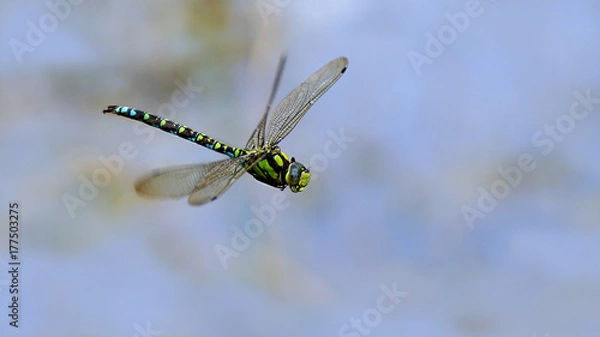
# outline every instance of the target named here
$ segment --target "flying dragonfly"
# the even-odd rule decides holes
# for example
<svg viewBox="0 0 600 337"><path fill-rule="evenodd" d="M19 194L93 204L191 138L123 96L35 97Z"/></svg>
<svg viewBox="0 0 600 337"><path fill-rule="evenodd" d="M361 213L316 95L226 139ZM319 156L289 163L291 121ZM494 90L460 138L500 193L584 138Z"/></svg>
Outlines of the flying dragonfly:
<svg viewBox="0 0 600 337"><path fill-rule="evenodd" d="M292 130L311 107L346 71L348 64L347 58L341 57L331 61L318 70L291 92L276 106L267 125L270 108L277 91L286 60L285 56L281 56L274 82L265 112L244 148L230 146L186 126L146 112L142 110L120 105L109 105L103 112L135 120L188 140L229 157L219 161L158 169L138 179L134 185L136 192L144 197L175 198L187 197L190 205L201 205L217 199L240 177L247 172L259 181L282 190L287 186L295 193L303 191L310 181L310 172L308 168L283 152L278 145Z"/></svg>

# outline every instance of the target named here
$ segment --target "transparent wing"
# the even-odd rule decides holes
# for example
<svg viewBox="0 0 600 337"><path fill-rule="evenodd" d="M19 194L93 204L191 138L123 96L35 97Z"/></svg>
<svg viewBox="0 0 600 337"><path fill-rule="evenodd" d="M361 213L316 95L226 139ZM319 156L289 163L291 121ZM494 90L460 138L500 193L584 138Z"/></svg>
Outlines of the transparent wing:
<svg viewBox="0 0 600 337"><path fill-rule="evenodd" d="M200 205L206 203L215 199L223 193L249 168L258 162L263 157L250 154L231 159L227 159L209 163L166 168L156 170L145 176L137 180L134 186L137 193L141 196L159 198L172 198L174 199L189 196L188 202L193 205Z"/></svg>
<svg viewBox="0 0 600 337"><path fill-rule="evenodd" d="M251 150L262 147L264 145L265 131L266 122L268 114L269 109L268 105L266 111L258 125L251 135L246 145L246 149Z"/></svg>
<svg viewBox="0 0 600 337"><path fill-rule="evenodd" d="M298 87L288 94L280 104L275 108L266 133L266 140L267 144L275 145L288 135L310 108L344 73L348 65L348 60L344 57L340 57L330 62L314 73Z"/></svg>
<svg viewBox="0 0 600 337"><path fill-rule="evenodd" d="M264 145L265 133L266 120L267 120L269 111L273 101L278 89L280 81L286 61L286 54L281 54L274 82L272 88L269 100L264 114L256 129L253 132L248 141L246 145L246 149L252 150L253 149L262 147Z"/></svg>
<svg viewBox="0 0 600 337"><path fill-rule="evenodd" d="M189 204L194 205L201 205L216 199L221 195L242 175L259 161L264 158L264 155L256 155L250 154L247 155L221 161L215 163L216 165L200 179L191 194L188 200Z"/></svg>
<svg viewBox="0 0 600 337"><path fill-rule="evenodd" d="M168 198L180 198L189 195L196 187L199 181L216 166L221 162L218 162L172 167L155 170L137 180L134 186L137 193L143 196L149 197Z"/></svg>

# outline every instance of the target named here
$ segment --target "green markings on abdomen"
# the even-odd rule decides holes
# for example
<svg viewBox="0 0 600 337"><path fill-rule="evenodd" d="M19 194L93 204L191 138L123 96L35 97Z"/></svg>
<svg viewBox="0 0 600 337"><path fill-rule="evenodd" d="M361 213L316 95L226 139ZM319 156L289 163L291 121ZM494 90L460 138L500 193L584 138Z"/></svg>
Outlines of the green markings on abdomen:
<svg viewBox="0 0 600 337"><path fill-rule="evenodd" d="M186 126L155 115L150 114L142 110L132 108L125 106L110 105L102 112L107 113L111 113L138 121L148 125L170 133L210 149L228 156L234 158L247 153L245 150L230 146L224 144L202 133L196 131Z"/></svg>

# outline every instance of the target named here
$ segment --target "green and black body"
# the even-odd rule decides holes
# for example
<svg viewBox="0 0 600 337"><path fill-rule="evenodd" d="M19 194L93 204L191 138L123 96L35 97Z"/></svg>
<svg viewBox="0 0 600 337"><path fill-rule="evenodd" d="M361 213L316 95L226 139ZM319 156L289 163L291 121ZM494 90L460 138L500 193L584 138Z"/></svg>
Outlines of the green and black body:
<svg viewBox="0 0 600 337"><path fill-rule="evenodd" d="M143 111L124 106L113 106L106 107L105 113L112 113L135 120L139 121L203 146L216 152L235 158L252 154L252 157L264 157L251 167L245 163L248 172L258 180L266 184L283 190L286 186L290 186L292 191L297 192L302 191L307 184L310 178L310 173L302 164L295 162L294 158L290 159L278 146L273 146L268 149L261 149L249 150L227 145L202 133L196 131L188 127L161 117L153 115ZM292 162L294 164L292 168L289 167Z"/></svg>
<svg viewBox="0 0 600 337"><path fill-rule="evenodd" d="M230 146L188 127L161 117L136 109L125 106L110 105L103 112L129 118L170 133L230 157L225 160L203 164L175 167L158 170L138 180L135 185L136 191L141 195L158 197L177 198L189 195L189 204L198 205L214 200L228 189L245 171L256 179L266 184L283 190L288 185L292 192L302 192L310 180L310 172L305 166L286 155L277 144L292 130L307 111L341 76L347 68L348 60L342 57L332 61L316 72L285 98L275 109L267 129L266 124L270 106L276 92L285 61L281 60L267 109L257 128L253 132L245 148Z"/></svg>

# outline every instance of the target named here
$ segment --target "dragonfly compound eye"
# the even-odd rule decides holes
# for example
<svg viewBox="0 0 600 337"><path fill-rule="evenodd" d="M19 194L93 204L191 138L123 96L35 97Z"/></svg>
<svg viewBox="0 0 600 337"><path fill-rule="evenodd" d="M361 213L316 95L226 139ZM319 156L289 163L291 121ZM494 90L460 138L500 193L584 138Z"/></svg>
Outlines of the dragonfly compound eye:
<svg viewBox="0 0 600 337"><path fill-rule="evenodd" d="M288 170L285 176L286 183L289 185L291 191L295 193L303 191L308 184L310 180L310 173L308 169L302 164L294 161L289 164Z"/></svg>

